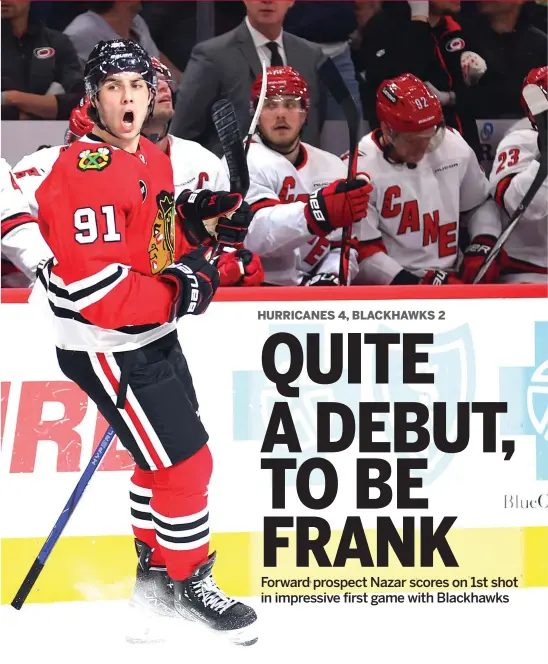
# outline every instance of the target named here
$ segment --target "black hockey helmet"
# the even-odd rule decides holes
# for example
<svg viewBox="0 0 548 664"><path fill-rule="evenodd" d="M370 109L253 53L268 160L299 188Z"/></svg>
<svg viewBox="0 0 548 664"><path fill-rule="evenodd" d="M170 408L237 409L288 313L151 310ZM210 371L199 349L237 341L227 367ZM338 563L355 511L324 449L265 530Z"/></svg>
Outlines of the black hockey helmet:
<svg viewBox="0 0 548 664"><path fill-rule="evenodd" d="M92 50L86 63L84 73L85 90L88 97L93 102L98 93L100 84L109 74L127 72L135 72L141 74L151 91L151 97L148 109L147 119L152 115L157 89L157 75L150 57L140 44L132 40L118 38L111 40L98 42ZM97 121L97 115L92 103L90 110L92 119Z"/></svg>

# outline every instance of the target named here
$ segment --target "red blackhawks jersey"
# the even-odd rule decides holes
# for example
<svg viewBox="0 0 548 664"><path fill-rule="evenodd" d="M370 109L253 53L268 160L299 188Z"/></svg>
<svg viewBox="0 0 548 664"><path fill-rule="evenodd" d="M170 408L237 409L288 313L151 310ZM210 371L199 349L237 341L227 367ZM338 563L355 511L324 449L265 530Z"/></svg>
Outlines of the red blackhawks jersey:
<svg viewBox="0 0 548 664"><path fill-rule="evenodd" d="M54 255L54 261L41 274L56 321L57 344L60 348L85 351L130 350L144 345L176 329L172 320L175 292L173 286L160 278L159 273L184 250L183 233L175 228L173 176L170 159L146 139L141 137L138 151L133 155L89 135L74 143L59 155L49 175L36 192L40 229Z"/></svg>
<svg viewBox="0 0 548 664"><path fill-rule="evenodd" d="M27 287L34 282L36 275L36 269L41 260L51 258L51 251L41 236L36 218L32 215L26 199L11 171L9 165L4 159L0 159L0 197L2 248L2 287Z"/></svg>
<svg viewBox="0 0 548 664"><path fill-rule="evenodd" d="M499 144L490 177L492 194L503 212L503 227L507 226L511 214L513 214L529 189L539 169L538 133L532 129L528 119L524 119L515 124ZM501 281L508 283L546 282L548 277L548 184L546 178L503 247L509 258L502 262Z"/></svg>
<svg viewBox="0 0 548 664"><path fill-rule="evenodd" d="M360 234L359 273L355 281L360 283L389 284L403 268L421 277L430 269L457 270L460 257L458 244L460 223L468 223L471 239L481 233L498 237L501 229L500 214L495 203L489 196L489 183L472 150L458 132L448 129L438 147L425 155L415 168L410 169L407 165L390 162L384 156L380 140L380 130L376 130L362 138L359 144L358 171L368 175L374 188L370 198L367 217L359 225Z"/></svg>
<svg viewBox="0 0 548 664"><path fill-rule="evenodd" d="M246 199L255 214L243 246L260 256L265 273L265 282L272 285L300 285L314 273L339 274L341 230L321 238L309 232L304 212L310 193L338 179L346 178L347 169L339 157L302 142L300 154L295 165L281 154L268 148L256 137L250 146L248 157L250 177L250 187ZM352 250L349 273L349 280L357 273L356 251Z"/></svg>

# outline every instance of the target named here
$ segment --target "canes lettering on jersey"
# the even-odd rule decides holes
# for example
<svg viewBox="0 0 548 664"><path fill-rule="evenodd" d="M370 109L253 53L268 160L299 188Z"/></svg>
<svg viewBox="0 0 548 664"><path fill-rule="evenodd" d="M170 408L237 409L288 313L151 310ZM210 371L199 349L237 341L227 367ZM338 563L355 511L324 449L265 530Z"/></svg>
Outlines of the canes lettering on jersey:
<svg viewBox="0 0 548 664"><path fill-rule="evenodd" d="M438 208L430 212L423 212L419 207L419 203L416 199L403 202L401 198L402 194L401 189L398 185L392 185L387 188L384 194L380 215L385 219L392 219L399 220L396 235L403 235L410 233L422 233L422 247L434 244L438 246L438 258L453 256L457 253L457 222L451 222L440 225L440 212Z"/></svg>
<svg viewBox="0 0 548 664"><path fill-rule="evenodd" d="M291 203L296 201L307 202L309 198L309 194L295 194L296 184L295 178L291 176L285 176L279 195L279 198L282 203Z"/></svg>

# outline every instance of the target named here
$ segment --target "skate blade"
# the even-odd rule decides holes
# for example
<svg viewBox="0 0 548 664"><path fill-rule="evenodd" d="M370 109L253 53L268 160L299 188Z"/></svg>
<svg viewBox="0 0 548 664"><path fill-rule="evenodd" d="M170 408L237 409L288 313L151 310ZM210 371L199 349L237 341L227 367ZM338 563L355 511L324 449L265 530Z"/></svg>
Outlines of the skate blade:
<svg viewBox="0 0 548 664"><path fill-rule="evenodd" d="M192 624L194 629L199 633L202 633L210 638L213 637L220 641L228 642L233 645L246 646L254 645L258 641L259 633L258 619L249 625L244 627L232 630L226 630L214 629L206 622L201 620L191 613L183 610L179 614L182 619Z"/></svg>

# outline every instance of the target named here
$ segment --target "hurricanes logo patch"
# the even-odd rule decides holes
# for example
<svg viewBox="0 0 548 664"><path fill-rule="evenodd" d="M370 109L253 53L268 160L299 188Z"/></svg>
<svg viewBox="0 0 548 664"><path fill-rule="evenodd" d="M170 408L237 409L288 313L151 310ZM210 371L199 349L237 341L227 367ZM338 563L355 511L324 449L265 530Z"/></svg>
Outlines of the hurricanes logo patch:
<svg viewBox="0 0 548 664"><path fill-rule="evenodd" d="M47 59L51 57L55 54L55 50L51 47L41 47L33 50L33 55L38 59Z"/></svg>
<svg viewBox="0 0 548 664"><path fill-rule="evenodd" d="M448 42L446 46L446 50L449 52L453 52L461 50L465 47L465 43L463 39L461 38L453 38Z"/></svg>
<svg viewBox="0 0 548 664"><path fill-rule="evenodd" d="M174 197L173 193L165 191L161 191L156 198L158 208L156 217L153 223L153 227L148 249L151 273L156 274L172 263L174 259L175 242Z"/></svg>
<svg viewBox="0 0 548 664"><path fill-rule="evenodd" d="M93 171L100 171L107 167L111 163L112 153L108 147L98 147L97 151L89 150L85 150L79 153L77 168L82 171L92 170Z"/></svg>

